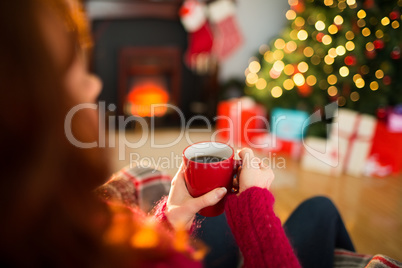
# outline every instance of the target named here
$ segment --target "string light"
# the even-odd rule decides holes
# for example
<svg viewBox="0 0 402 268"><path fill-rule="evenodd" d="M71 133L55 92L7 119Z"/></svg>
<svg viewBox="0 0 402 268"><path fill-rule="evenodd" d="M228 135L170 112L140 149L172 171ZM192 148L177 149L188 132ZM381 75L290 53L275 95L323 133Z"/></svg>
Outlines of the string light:
<svg viewBox="0 0 402 268"><path fill-rule="evenodd" d="M366 45L366 50L369 51L373 51L375 48L374 44L372 42L368 42Z"/></svg>
<svg viewBox="0 0 402 268"><path fill-rule="evenodd" d="M315 76L313 75L311 75L306 78L306 83L310 86L314 86L316 84L317 80Z"/></svg>
<svg viewBox="0 0 402 268"><path fill-rule="evenodd" d="M376 71L375 74L376 78L378 79L382 79L384 76L384 72L380 69Z"/></svg>
<svg viewBox="0 0 402 268"><path fill-rule="evenodd" d="M344 106L346 103L346 99L342 96L340 96L337 101L338 102L338 106Z"/></svg>
<svg viewBox="0 0 402 268"><path fill-rule="evenodd" d="M252 85L256 83L258 80L258 75L255 73L249 73L246 77L246 82Z"/></svg>
<svg viewBox="0 0 402 268"><path fill-rule="evenodd" d="M305 78L304 77L301 73L298 73L294 75L293 78L294 83L298 86L302 86L305 82Z"/></svg>
<svg viewBox="0 0 402 268"><path fill-rule="evenodd" d="M363 36L367 37L367 35L368 37L371 33L370 29L366 27L366 29L365 27L362 31Z"/></svg>
<svg viewBox="0 0 402 268"><path fill-rule="evenodd" d="M338 54L337 53L335 48L332 48L328 50L328 55L333 58L337 57Z"/></svg>
<svg viewBox="0 0 402 268"><path fill-rule="evenodd" d="M272 67L269 73L269 74L272 79L276 79L280 76L281 72L279 71L277 71L273 68Z"/></svg>
<svg viewBox="0 0 402 268"><path fill-rule="evenodd" d="M284 68L284 63L281 61L276 61L273 65L273 69L277 71L277 72L281 72Z"/></svg>
<svg viewBox="0 0 402 268"><path fill-rule="evenodd" d="M357 13L357 17L360 19L364 19L366 16L366 12L365 11L361 9L361 11L360 9Z"/></svg>
<svg viewBox="0 0 402 268"><path fill-rule="evenodd" d="M339 9L342 10L346 8L346 3L344 2L339 1L338 6Z"/></svg>
<svg viewBox="0 0 402 268"><path fill-rule="evenodd" d="M292 75L293 75L293 74L295 70L294 71L294 66L290 64L287 64L284 69L284 73L289 76Z"/></svg>
<svg viewBox="0 0 402 268"><path fill-rule="evenodd" d="M375 33L376 37L380 39L383 38L384 34L382 30L377 30Z"/></svg>
<svg viewBox="0 0 402 268"><path fill-rule="evenodd" d="M336 96L338 93L338 89L334 86L330 86L328 89L328 95L332 96Z"/></svg>
<svg viewBox="0 0 402 268"><path fill-rule="evenodd" d="M297 34L298 39L301 41L303 41L307 39L308 38L308 34L307 31L303 30L300 30Z"/></svg>
<svg viewBox="0 0 402 268"><path fill-rule="evenodd" d="M267 84L266 80L262 78L259 78L256 84L256 88L260 90L262 90L266 88Z"/></svg>
<svg viewBox="0 0 402 268"><path fill-rule="evenodd" d="M286 43L285 42L283 39L279 38L274 42L274 46L278 49L282 49L284 48Z"/></svg>
<svg viewBox="0 0 402 268"><path fill-rule="evenodd" d="M256 61L252 61L249 65L249 67L248 68L251 73L258 73L256 72L260 71L261 67L260 63Z"/></svg>
<svg viewBox="0 0 402 268"><path fill-rule="evenodd" d="M374 91L378 90L379 86L378 82L374 81L370 83L370 88L373 92Z"/></svg>
<svg viewBox="0 0 402 268"><path fill-rule="evenodd" d="M338 4L338 8L342 10L346 8L347 6L345 2L339 2Z"/></svg>
<svg viewBox="0 0 402 268"><path fill-rule="evenodd" d="M283 86L286 90L290 90L294 88L294 83L292 79L286 79L283 84Z"/></svg>
<svg viewBox="0 0 402 268"><path fill-rule="evenodd" d="M344 66L342 66L339 70L339 74L343 77L345 77L349 75L349 71L348 67Z"/></svg>
<svg viewBox="0 0 402 268"><path fill-rule="evenodd" d="M328 84L333 85L337 83L337 78L336 76L332 74L333 75L329 75L327 78L327 80Z"/></svg>
<svg viewBox="0 0 402 268"><path fill-rule="evenodd" d="M366 24L366 23L364 19L359 19L357 22L358 27L362 28L367 25Z"/></svg>
<svg viewBox="0 0 402 268"><path fill-rule="evenodd" d="M322 39L322 43L325 45L327 45L331 44L332 40L331 36L327 35L324 35Z"/></svg>
<svg viewBox="0 0 402 268"><path fill-rule="evenodd" d="M273 53L270 51L268 51L264 54L264 58L267 62L272 63L274 62Z"/></svg>
<svg viewBox="0 0 402 268"><path fill-rule="evenodd" d="M340 25L343 24L343 20L344 21L342 17L339 15L337 15L336 17L335 15L334 22L336 25Z"/></svg>
<svg viewBox="0 0 402 268"><path fill-rule="evenodd" d="M271 94L274 98L278 98L282 95L283 91L281 87L277 86L276 85L273 89L272 87Z"/></svg>
<svg viewBox="0 0 402 268"><path fill-rule="evenodd" d="M300 62L297 67L300 72L303 73L307 72L308 68L309 68L307 63L305 62Z"/></svg>
<svg viewBox="0 0 402 268"><path fill-rule="evenodd" d="M297 48L297 46L296 42L293 41L289 41L286 45L286 49L290 52L292 52L296 50Z"/></svg>
<svg viewBox="0 0 402 268"><path fill-rule="evenodd" d="M390 22L390 19L387 17L385 17L381 19L381 23L383 26L387 26Z"/></svg>
<svg viewBox="0 0 402 268"><path fill-rule="evenodd" d="M334 58L328 55L327 54L324 58L324 62L328 65L332 65L334 62Z"/></svg>
<svg viewBox="0 0 402 268"><path fill-rule="evenodd" d="M355 46L353 42L352 41L348 41L345 45L346 49L349 51L353 51L355 48Z"/></svg>
<svg viewBox="0 0 402 268"><path fill-rule="evenodd" d="M323 31L325 28L325 23L323 21L319 20L315 23L315 28L319 31Z"/></svg>
<svg viewBox="0 0 402 268"><path fill-rule="evenodd" d="M297 17L294 22L294 23L297 27L301 27L304 26L305 22L304 18L300 17Z"/></svg>
<svg viewBox="0 0 402 268"><path fill-rule="evenodd" d="M284 54L282 50L275 50L277 51L273 52L273 58L276 60L282 60L284 56Z"/></svg>
<svg viewBox="0 0 402 268"><path fill-rule="evenodd" d="M287 11L286 14L286 18L289 20L294 20L296 17L296 12L293 10L291 9Z"/></svg>
<svg viewBox="0 0 402 268"><path fill-rule="evenodd" d="M359 88L363 88L365 85L365 81L361 78L357 78L355 82L356 87Z"/></svg>
<svg viewBox="0 0 402 268"><path fill-rule="evenodd" d="M346 52L346 50L344 46L341 45L337 47L336 50L337 55L341 56L345 54Z"/></svg>
<svg viewBox="0 0 402 268"><path fill-rule="evenodd" d="M338 27L336 25L332 24L328 27L328 32L333 35L337 33L338 31Z"/></svg>
<svg viewBox="0 0 402 268"><path fill-rule="evenodd" d="M399 22L395 20L396 21L393 21L391 25L392 27L392 28L396 29L400 26Z"/></svg>
<svg viewBox="0 0 402 268"><path fill-rule="evenodd" d="M356 80L362 77L361 76L360 74L356 74L353 76L353 80L356 84Z"/></svg>
<svg viewBox="0 0 402 268"><path fill-rule="evenodd" d="M294 6L298 4L298 0L288 0L288 2L290 6Z"/></svg>
<svg viewBox="0 0 402 268"><path fill-rule="evenodd" d="M349 32L346 32L345 36L347 40L353 40L355 36L353 32L351 31L347 31Z"/></svg>
<svg viewBox="0 0 402 268"><path fill-rule="evenodd" d="M356 92L352 92L350 96L351 100L354 102L358 101L360 97L359 93L355 91Z"/></svg>
<svg viewBox="0 0 402 268"><path fill-rule="evenodd" d="M311 47L307 47L303 50L303 54L307 57L309 57L313 56L314 52L314 51Z"/></svg>
<svg viewBox="0 0 402 268"><path fill-rule="evenodd" d="M291 39L296 40L298 40L298 30L295 30L295 29L291 31L289 35Z"/></svg>

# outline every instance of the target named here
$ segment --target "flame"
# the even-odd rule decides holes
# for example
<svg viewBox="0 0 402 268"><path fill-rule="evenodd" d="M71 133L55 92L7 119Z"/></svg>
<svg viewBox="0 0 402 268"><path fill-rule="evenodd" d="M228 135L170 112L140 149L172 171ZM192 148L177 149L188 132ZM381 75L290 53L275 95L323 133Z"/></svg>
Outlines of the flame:
<svg viewBox="0 0 402 268"><path fill-rule="evenodd" d="M158 116L162 116L166 113L167 109L166 105L169 99L169 95L163 86L151 81L147 81L140 84L134 86L130 92L127 97L127 101L130 106L130 110L131 114L143 117ZM151 106L157 104L153 107Z"/></svg>

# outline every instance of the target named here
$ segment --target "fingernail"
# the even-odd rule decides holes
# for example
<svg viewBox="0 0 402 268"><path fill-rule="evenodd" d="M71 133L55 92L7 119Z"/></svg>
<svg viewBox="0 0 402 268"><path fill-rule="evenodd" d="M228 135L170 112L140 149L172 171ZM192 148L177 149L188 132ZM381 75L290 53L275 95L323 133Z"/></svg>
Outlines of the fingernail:
<svg viewBox="0 0 402 268"><path fill-rule="evenodd" d="M217 190L216 191L216 198L219 199L223 198L226 193L227 193L227 189L224 187L222 187Z"/></svg>

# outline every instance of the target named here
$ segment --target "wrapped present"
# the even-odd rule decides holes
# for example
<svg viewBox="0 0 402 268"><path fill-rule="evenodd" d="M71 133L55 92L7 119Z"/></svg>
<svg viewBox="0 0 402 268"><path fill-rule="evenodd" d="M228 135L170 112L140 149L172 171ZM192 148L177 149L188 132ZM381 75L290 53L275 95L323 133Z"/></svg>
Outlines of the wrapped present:
<svg viewBox="0 0 402 268"><path fill-rule="evenodd" d="M398 105L394 107L388 115L388 129L390 132L401 133L402 133L402 105Z"/></svg>
<svg viewBox="0 0 402 268"><path fill-rule="evenodd" d="M344 170L346 174L358 177L362 175L365 167L366 161L369 155L371 149L373 138L375 132L377 121L373 116L358 113L348 109L339 109L337 118L335 116L333 127L330 135L330 139L335 148L335 152L339 158L339 165L340 169ZM335 146L337 142L339 146Z"/></svg>
<svg viewBox="0 0 402 268"><path fill-rule="evenodd" d="M253 137L267 131L268 126L268 122L266 119L266 109L261 105L254 102L251 98L243 97L220 102L217 109L217 120L216 125L218 134L221 141L229 143L234 146L248 145Z"/></svg>
<svg viewBox="0 0 402 268"><path fill-rule="evenodd" d="M301 159L301 165L302 169L311 171L327 175L338 176L342 173L342 167L339 161L338 155L335 149L337 148L336 144L333 144L333 140L314 137L309 137L304 140L304 150Z"/></svg>
<svg viewBox="0 0 402 268"><path fill-rule="evenodd" d="M397 175L401 173L402 169L402 157L399 155L402 150L402 133L394 133L389 131L386 124L381 122L377 124L372 146L369 156L368 160L365 165L365 175L369 176L380 177L384 177L390 175Z"/></svg>
<svg viewBox="0 0 402 268"><path fill-rule="evenodd" d="M307 127L309 123L309 114L303 111L286 109L278 108L272 109L271 120L271 128L273 135L283 140L300 141L304 137Z"/></svg>
<svg viewBox="0 0 402 268"><path fill-rule="evenodd" d="M288 155L292 158L296 160L300 158L303 146L302 141L296 141L284 140L268 133L264 133L256 136L251 139L250 147L259 151L265 154L268 153L275 153Z"/></svg>

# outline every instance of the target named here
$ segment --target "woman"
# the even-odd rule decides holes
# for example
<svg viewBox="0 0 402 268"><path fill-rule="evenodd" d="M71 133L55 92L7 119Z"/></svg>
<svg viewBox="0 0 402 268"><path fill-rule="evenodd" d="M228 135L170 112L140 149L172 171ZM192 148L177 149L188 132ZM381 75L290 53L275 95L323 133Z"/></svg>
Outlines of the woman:
<svg viewBox="0 0 402 268"><path fill-rule="evenodd" d="M90 45L87 26L77 3L63 0L14 0L0 2L0 31L2 38L0 45L0 74L1 90L0 107L1 197L2 218L0 225L0 262L1 266L26 267L46 266L119 267L201 267L200 261L206 250L201 246L191 245L187 231L192 226L196 212L205 207L215 204L227 194L225 188L218 188L198 198L193 198L187 193L181 169L175 177L168 198L161 201L156 210L155 221L148 218L138 209L131 210L120 205L101 202L92 191L106 181L110 173L106 150L101 148L81 149L74 146L67 140L64 131L64 119L69 110L80 103L95 102L101 86L100 81L87 72L86 56ZM299 262L294 253L279 220L272 210L274 199L269 189L274 177L271 169L262 163L252 166L257 161L250 149L243 149L240 154L244 164L240 176L239 193L228 195L225 209L230 227L243 254L245 267L300 267ZM77 114L72 123L72 133L79 141L88 142L96 140L98 128L96 111L86 109ZM309 254L300 250L299 255L309 260ZM289 232L294 238L298 236L291 227ZM303 237L293 241L303 241ZM300 243L293 243L301 248Z"/></svg>

